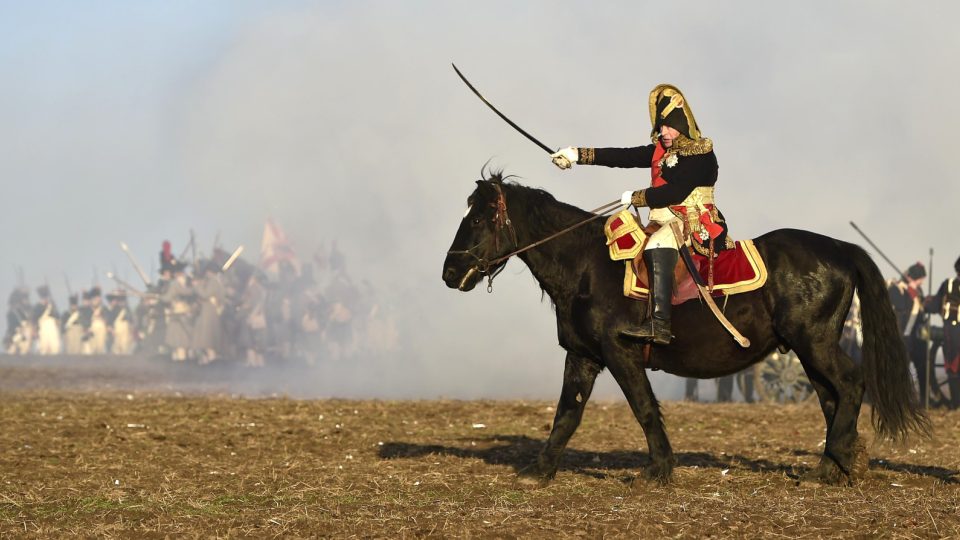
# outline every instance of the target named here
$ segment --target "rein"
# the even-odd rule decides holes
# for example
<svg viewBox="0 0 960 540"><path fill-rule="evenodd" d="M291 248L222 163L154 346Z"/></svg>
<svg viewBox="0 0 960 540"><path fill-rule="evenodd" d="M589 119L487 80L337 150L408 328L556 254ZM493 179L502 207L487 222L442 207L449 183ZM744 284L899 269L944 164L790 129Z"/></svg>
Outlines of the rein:
<svg viewBox="0 0 960 540"><path fill-rule="evenodd" d="M472 252L487 242L488 238L466 250L450 250L447 254L469 255L477 261L477 265L471 269L463 279L463 283L476 271L488 278L487 292L491 294L493 279L505 268L505 264L501 265L511 257L525 252L607 215L612 210L622 206L620 200L615 200L590 211L594 215L565 228L548 236L489 261ZM494 240L495 248L499 248L499 238L501 231L504 227L509 227L514 246L518 244L516 232L507 214L505 195L497 185L498 197L494 207L498 209L493 219L495 227ZM502 265L490 272L490 269Z"/></svg>

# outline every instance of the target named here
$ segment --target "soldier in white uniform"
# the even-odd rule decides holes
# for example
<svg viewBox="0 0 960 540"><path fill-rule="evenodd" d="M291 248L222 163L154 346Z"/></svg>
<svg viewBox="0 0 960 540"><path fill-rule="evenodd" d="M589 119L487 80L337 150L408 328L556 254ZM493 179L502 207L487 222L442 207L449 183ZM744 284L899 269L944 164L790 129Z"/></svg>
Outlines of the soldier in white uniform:
<svg viewBox="0 0 960 540"><path fill-rule="evenodd" d="M79 355L83 353L84 335L84 328L81 319L81 314L77 295L74 294L69 297L69 306L62 316L63 349L65 354L70 355Z"/></svg>
<svg viewBox="0 0 960 540"><path fill-rule="evenodd" d="M61 352L61 337L57 311L50 294L49 288L45 285L37 288L38 302L34 308L33 319L34 326L37 330L37 352L41 355L55 355Z"/></svg>

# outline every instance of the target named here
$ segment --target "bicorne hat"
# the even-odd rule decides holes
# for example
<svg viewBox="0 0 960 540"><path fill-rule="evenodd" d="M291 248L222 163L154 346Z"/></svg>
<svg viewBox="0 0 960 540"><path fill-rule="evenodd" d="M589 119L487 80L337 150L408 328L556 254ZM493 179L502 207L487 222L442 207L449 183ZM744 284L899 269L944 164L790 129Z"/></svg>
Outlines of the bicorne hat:
<svg viewBox="0 0 960 540"><path fill-rule="evenodd" d="M658 138L661 126L665 125L673 128L691 140L697 140L702 137L689 104L679 89L672 85L666 84L660 84L651 91L649 98L649 107L652 129L651 136L655 143Z"/></svg>

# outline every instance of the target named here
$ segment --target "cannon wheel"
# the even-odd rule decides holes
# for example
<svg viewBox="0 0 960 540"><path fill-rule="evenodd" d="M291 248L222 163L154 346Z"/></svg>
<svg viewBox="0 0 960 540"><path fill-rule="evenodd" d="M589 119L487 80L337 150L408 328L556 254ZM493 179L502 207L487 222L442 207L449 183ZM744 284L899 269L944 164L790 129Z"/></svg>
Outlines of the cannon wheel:
<svg viewBox="0 0 960 540"><path fill-rule="evenodd" d="M815 392L797 356L791 351L784 353L775 351L762 362L756 365L754 372L754 387L760 401L782 403L799 403L807 401L815 396Z"/></svg>

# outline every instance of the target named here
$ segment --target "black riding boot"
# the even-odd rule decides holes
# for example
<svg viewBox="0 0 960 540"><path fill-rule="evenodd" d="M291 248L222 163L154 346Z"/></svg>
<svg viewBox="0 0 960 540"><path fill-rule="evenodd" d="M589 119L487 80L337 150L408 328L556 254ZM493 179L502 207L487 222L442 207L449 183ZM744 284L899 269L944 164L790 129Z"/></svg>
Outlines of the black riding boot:
<svg viewBox="0 0 960 540"><path fill-rule="evenodd" d="M652 304L652 316L648 316L637 328L632 328L621 331L621 335L631 338L651 341L655 344L664 345L669 344L672 338L671 329L671 300L673 292L673 272L679 257L677 250L668 248L658 248L645 251L643 255L650 281L650 300Z"/></svg>

